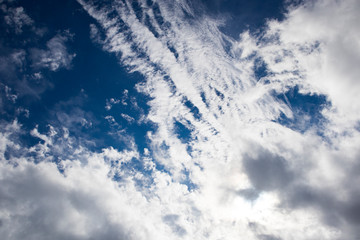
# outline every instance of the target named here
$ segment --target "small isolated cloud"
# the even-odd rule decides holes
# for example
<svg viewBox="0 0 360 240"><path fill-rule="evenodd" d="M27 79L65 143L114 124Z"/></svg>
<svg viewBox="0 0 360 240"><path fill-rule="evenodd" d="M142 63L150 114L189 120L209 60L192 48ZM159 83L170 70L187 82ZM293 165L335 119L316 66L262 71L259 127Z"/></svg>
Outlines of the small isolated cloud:
<svg viewBox="0 0 360 240"><path fill-rule="evenodd" d="M99 28L94 24L90 24L90 37L94 43L101 44L103 44L102 37L101 39L101 34Z"/></svg>
<svg viewBox="0 0 360 240"><path fill-rule="evenodd" d="M121 114L122 119L123 118L130 124L136 121L135 120L133 117L132 117L126 114L122 113Z"/></svg>
<svg viewBox="0 0 360 240"><path fill-rule="evenodd" d="M83 109L84 105L87 103L88 99L86 92L83 89L78 95L69 99L62 101L58 102L54 107L55 108L51 111L51 115L52 115L56 124L60 124L70 130L74 132L80 133L82 130L89 129L93 128L95 123L96 126L97 121L92 112Z"/></svg>
<svg viewBox="0 0 360 240"><path fill-rule="evenodd" d="M112 109L113 105L118 104L122 101L121 100L113 98L109 98L111 99L106 99L106 102L105 109L109 111L110 110Z"/></svg>
<svg viewBox="0 0 360 240"><path fill-rule="evenodd" d="M127 89L125 89L122 94L122 95L121 99L114 98L106 99L106 102L105 109L109 111L110 110L111 110L114 105L118 104L122 103L121 104L125 106L129 104L127 102L129 99L128 93L129 94Z"/></svg>
<svg viewBox="0 0 360 240"><path fill-rule="evenodd" d="M56 71L62 68L69 69L71 68L71 63L73 59L76 55L75 53L69 53L66 44L66 42L70 41L73 35L66 31L64 33L58 34L51 39L46 43L47 49L39 49L37 48L31 49L31 55L33 67L38 68L47 68L52 71Z"/></svg>

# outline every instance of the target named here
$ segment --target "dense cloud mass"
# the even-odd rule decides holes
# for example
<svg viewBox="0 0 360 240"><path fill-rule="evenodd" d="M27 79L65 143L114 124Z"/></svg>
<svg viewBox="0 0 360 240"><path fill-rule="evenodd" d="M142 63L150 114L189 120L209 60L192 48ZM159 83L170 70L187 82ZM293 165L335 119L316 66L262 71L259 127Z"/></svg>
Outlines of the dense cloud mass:
<svg viewBox="0 0 360 240"><path fill-rule="evenodd" d="M114 96L106 96L103 106L104 116L97 116L86 109L87 96L84 89L78 96L54 104L45 127L36 125L26 129L26 120L32 112L14 103L29 95L39 97L54 84L47 76L77 67L72 62L79 56L67 46L74 36L70 30L62 30L54 35L42 36L34 21L21 6L11 6L12 1L0 1L5 26L19 36L27 25L44 42L43 46L24 45L23 49L0 42L0 49L7 49L0 56L1 95L0 113L4 116L0 123L0 235L5 239L246 239L262 240L359 239L360 233L360 148L360 105L356 99L360 88L360 71L357 65L360 61L360 1L354 0L285 1L284 19L268 19L262 30L257 32L245 30L236 38L226 35L222 30L228 16L207 14L207 6L199 1L167 0L112 1L78 0L81 9L91 17L88 36L95 47L113 56L128 73L141 75L145 80L135 83L136 95L127 89ZM100 125L101 117L111 126L108 135L126 143L123 148L93 139L92 129ZM147 126L144 141L129 131L134 127ZM137 97L146 99L146 109L141 106ZM114 112L121 107L134 112ZM95 149L101 142L103 148Z"/></svg>

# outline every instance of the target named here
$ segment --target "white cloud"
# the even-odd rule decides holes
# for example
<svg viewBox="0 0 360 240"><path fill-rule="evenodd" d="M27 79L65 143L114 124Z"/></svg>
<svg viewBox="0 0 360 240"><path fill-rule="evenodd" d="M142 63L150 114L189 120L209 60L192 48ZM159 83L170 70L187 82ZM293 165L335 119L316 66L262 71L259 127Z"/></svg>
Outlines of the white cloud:
<svg viewBox="0 0 360 240"><path fill-rule="evenodd" d="M121 117L125 119L129 124L131 124L136 120L134 118L126 114L122 113L121 112Z"/></svg>
<svg viewBox="0 0 360 240"><path fill-rule="evenodd" d="M246 32L242 33L239 40L230 39L218 30L219 23L203 15L198 18L187 20L184 13L192 15L191 8L180 0L171 6L163 1L158 1L150 6L139 0L140 9L134 10L130 3L118 3L109 8L100 9L88 2L79 1L103 29L105 37L103 41L105 50L118 53L124 65L143 74L148 80L138 85L138 90L151 96L149 119L158 125L157 132L149 134L154 159L165 167L171 174L172 181L187 184L196 184L199 195L194 196L193 201L201 206L199 211L207 217L197 227L204 230L209 222L216 222L227 230L228 237L249 233L254 237L266 239L311 238L336 239L340 236L348 240L356 233L355 219L345 212L344 208L358 209L352 200L359 191L342 185L346 182L345 168L338 169L335 162L343 158L344 145L339 145L340 141L358 141L358 134L353 128L353 123L359 120L358 111L353 103L356 98L351 89L347 89L357 76L357 68L353 67L344 72L342 65L335 64L335 56L343 57L344 67L352 66L359 55L356 51L343 51L349 46L357 46L357 3L353 1L324 1L306 2L290 9L283 22L270 21L264 35L257 39ZM297 85L301 94L322 94L328 97L334 109L324 109L323 115L329 122L324 126L315 126L302 135L275 122L283 112L289 119L294 118L296 113L289 102L281 102L273 94L283 94ZM258 57L266 63L268 75L259 80L255 77L254 68ZM190 133L189 141L184 143L176 129L175 122L185 123ZM244 209L247 200L240 193L253 188L258 192L258 197ZM354 166L352 162L358 154L356 148L351 148L346 164ZM251 222L248 227L239 228L239 232L231 232L233 220L242 226L247 221ZM334 145L330 145L315 133L317 127L321 129ZM344 189L342 197L335 197L332 193L339 189ZM335 208L332 217L325 210L327 205ZM216 239L218 232L208 232L208 239ZM350 130L350 135L342 137L336 134ZM318 231L311 231L307 226L318 225ZM225 51L225 41L230 45L230 54ZM349 35L345 33L349 27L353 29ZM325 220L330 217L334 218L333 223ZM239 207L239 214L231 214ZM344 35L346 40L349 45L344 45ZM344 92L351 93L343 98ZM340 48L340 54L333 51ZM148 14L150 21L144 20ZM186 231L189 236L195 233ZM356 83L351 85L357 90ZM287 211L286 217L281 211Z"/></svg>
<svg viewBox="0 0 360 240"><path fill-rule="evenodd" d="M359 60L360 54L359 50L360 38L360 34L357 24L360 19L357 13L360 9L360 5L358 1L349 0L343 1L325 1L321 0L313 3L309 1L294 10L289 12L285 21L280 23L275 21L269 23L268 35L273 35L277 34L279 38L279 45L270 44L264 48L266 57L270 67L283 66L280 71L290 71L299 70L304 73L305 77L301 79L304 85L308 83L314 92L319 92L328 96L337 112L335 115L330 114L333 119L339 117L338 121L342 122L349 121L353 123L357 121L360 115L360 107L355 99L359 88L358 80L360 76L360 72L356 64ZM290 54L289 61L283 61L279 64L271 64L269 57L274 57L274 53L280 50L287 50Z"/></svg>
<svg viewBox="0 0 360 240"><path fill-rule="evenodd" d="M86 239L90 237L102 238L149 239L233 239L354 239L358 234L360 189L356 184L360 167L358 162L360 133L354 129L354 122L360 121L356 97L358 71L354 64L359 55L356 51L348 51L348 47L358 44L356 24L359 4L355 1L310 1L290 9L283 22L270 21L263 36L256 38L245 31L237 41L224 35L218 29L219 23L204 14L196 17L185 1L167 2L138 1L140 9L135 10L130 2L115 2L110 6L97 6L96 2L79 0L86 11L97 20L105 36L101 41L105 50L116 53L122 63L132 71L139 71L147 80L137 85L137 90L150 96L148 120L158 125L156 131L148 133L148 147L143 157L135 149L135 142L129 150L120 152L110 146L97 153L80 144L63 129L51 129L45 134L33 129L32 135L43 140L29 150L20 145L11 136L21 128L16 124L2 128L1 143L0 191L2 196L0 233L8 239L23 238L22 233L27 233L30 238L39 238L39 228L45 238ZM321 114L329 122L302 132L295 131L276 122L282 112L290 119L296 116L289 100L281 101L273 94L284 94L297 85L301 94L322 94L328 97L333 107L326 107ZM254 67L258 58L266 63L268 75L257 80ZM24 155L10 154L17 167L7 164L9 148L22 150ZM57 166L53 162L54 155L62 160ZM109 108L120 100L108 100ZM109 122L116 123L115 117L108 115ZM319 135L315 130L322 130L324 135ZM132 167L133 159L140 163ZM335 57L343 60L338 64ZM345 34L347 28L354 30Z"/></svg>
<svg viewBox="0 0 360 240"><path fill-rule="evenodd" d="M23 31L23 27L26 26L31 26L35 23L34 22L25 12L23 7L7 7L7 5L3 4L0 9L4 12L5 16L4 17L5 22L11 27L13 28L16 34L21 34Z"/></svg>
<svg viewBox="0 0 360 240"><path fill-rule="evenodd" d="M46 50L34 48L31 52L31 57L33 62L33 66L39 68L47 68L52 71L56 71L62 68L70 69L71 63L76 54L68 52L66 45L65 45L67 41L71 40L72 36L69 32L65 31L64 33L58 34L48 41L46 45L47 49Z"/></svg>

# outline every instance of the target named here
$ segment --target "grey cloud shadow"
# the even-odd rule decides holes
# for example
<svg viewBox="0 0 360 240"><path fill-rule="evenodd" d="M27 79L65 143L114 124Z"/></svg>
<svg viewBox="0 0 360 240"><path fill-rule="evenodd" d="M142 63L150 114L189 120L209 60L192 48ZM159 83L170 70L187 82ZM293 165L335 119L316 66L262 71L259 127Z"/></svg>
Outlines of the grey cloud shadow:
<svg viewBox="0 0 360 240"><path fill-rule="evenodd" d="M164 222L165 223L169 226L170 226L173 232L177 235L181 237L187 234L187 231L177 223L179 218L179 215L173 214L170 214L163 216L163 218L162 218Z"/></svg>
<svg viewBox="0 0 360 240"><path fill-rule="evenodd" d="M266 231L263 226L255 222L249 222L248 224L249 228L253 231L257 238L257 239L262 240L282 240L282 239L278 237L271 234L267 234L263 232L267 232Z"/></svg>
<svg viewBox="0 0 360 240"><path fill-rule="evenodd" d="M1 211L5 210L11 213L4 219L0 219L0 236L4 239L55 239L53 240L62 239L76 240L89 239L107 239L111 240L128 239L134 239L129 231L122 224L113 222L103 210L101 203L101 196L95 196L79 189L67 189L48 179L44 179L42 175L38 172L35 167L29 167L19 174L12 174L13 178L3 179L0 182L0 207ZM86 225L85 234L80 234L77 230L76 226L72 226L74 213L78 214ZM61 226L68 226L66 229Z"/></svg>
<svg viewBox="0 0 360 240"><path fill-rule="evenodd" d="M295 178L297 174L290 169L287 162L284 158L269 151L265 149L259 147L254 150L257 151L257 156L253 157L246 155L243 160L243 166L246 173L255 189L262 191L278 190L287 187Z"/></svg>
<svg viewBox="0 0 360 240"><path fill-rule="evenodd" d="M245 155L243 159L243 167L250 181L254 188L244 189L236 193L250 201L256 200L256 197L263 191L276 191L280 199L279 208L291 211L297 209L306 209L317 212L320 219L325 225L341 230L343 233L343 239L354 239L354 237L360 235L360 188L353 182L359 178L360 162L352 165L344 167L347 171L346 178L340 184L344 193L338 195L335 189L330 186L319 186L311 185L303 173L309 170L307 167L295 169L290 166L285 158L260 147L255 146L254 150L257 154L254 156ZM261 239L277 239L275 238L268 238L264 235Z"/></svg>
<svg viewBox="0 0 360 240"><path fill-rule="evenodd" d="M247 189L243 189L236 191L236 194L244 198L249 201L254 201L259 197L260 191L256 189L252 188L245 188Z"/></svg>

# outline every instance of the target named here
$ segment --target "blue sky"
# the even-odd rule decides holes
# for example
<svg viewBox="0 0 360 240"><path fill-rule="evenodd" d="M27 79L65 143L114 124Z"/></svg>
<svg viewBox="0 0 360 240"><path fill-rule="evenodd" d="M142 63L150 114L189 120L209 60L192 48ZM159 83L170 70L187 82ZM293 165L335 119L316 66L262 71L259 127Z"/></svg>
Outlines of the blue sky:
<svg viewBox="0 0 360 240"><path fill-rule="evenodd" d="M358 27L360 6L357 0L302 1L276 0L269 1L199 0L123 0L103 1L91 0L41 1L0 0L0 235L7 239L237 239L261 240L298 239L358 239L360 218L360 189L356 183L359 179L360 107L357 98L359 89L360 31Z"/></svg>

